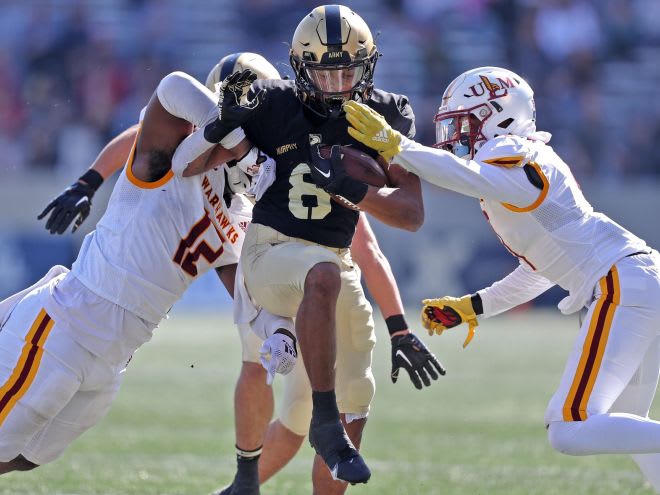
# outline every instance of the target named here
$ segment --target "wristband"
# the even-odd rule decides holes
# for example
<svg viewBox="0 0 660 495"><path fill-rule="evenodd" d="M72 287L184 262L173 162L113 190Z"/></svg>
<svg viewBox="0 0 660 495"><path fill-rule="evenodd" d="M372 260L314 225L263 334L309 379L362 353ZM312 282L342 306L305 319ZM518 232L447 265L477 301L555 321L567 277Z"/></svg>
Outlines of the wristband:
<svg viewBox="0 0 660 495"><path fill-rule="evenodd" d="M483 303L481 298L478 292L471 296L471 301L472 307L476 315L480 315L483 314Z"/></svg>
<svg viewBox="0 0 660 495"><path fill-rule="evenodd" d="M246 138L244 131L241 127L237 127L223 137L219 142L222 147L228 150L238 146L238 144Z"/></svg>
<svg viewBox="0 0 660 495"><path fill-rule="evenodd" d="M408 325L403 314L396 314L398 315L393 315L385 319L385 322L388 329L389 334L391 335L397 332L408 330Z"/></svg>
<svg viewBox="0 0 660 495"><path fill-rule="evenodd" d="M297 340L293 333L288 330L284 328L279 328L273 333L276 334L280 334L284 335L288 337L293 341L294 349L297 354Z"/></svg>
<svg viewBox="0 0 660 495"><path fill-rule="evenodd" d="M95 191L101 186L104 181L103 176L97 171L93 169L89 169L77 180L85 182L88 185Z"/></svg>
<svg viewBox="0 0 660 495"><path fill-rule="evenodd" d="M217 144L230 133L233 129L230 128L228 129L225 124L217 117L215 120L209 123L204 127L203 132L203 136L205 140L209 143Z"/></svg>

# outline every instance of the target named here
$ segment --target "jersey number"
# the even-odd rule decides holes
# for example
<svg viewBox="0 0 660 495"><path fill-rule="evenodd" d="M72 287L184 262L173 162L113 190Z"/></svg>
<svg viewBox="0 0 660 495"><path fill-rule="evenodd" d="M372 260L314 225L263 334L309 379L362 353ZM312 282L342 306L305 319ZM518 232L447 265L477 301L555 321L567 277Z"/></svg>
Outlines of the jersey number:
<svg viewBox="0 0 660 495"><path fill-rule="evenodd" d="M304 220L319 220L324 218L331 212L331 198L327 193L317 187L312 181L309 166L304 163L300 163L292 171L289 181L292 187L289 191L289 209L296 218Z"/></svg>
<svg viewBox="0 0 660 495"><path fill-rule="evenodd" d="M192 228L187 237L183 238L180 242L177 250L173 259L174 263L178 264L185 272L193 277L197 276L198 272L196 264L200 257L203 257L210 265L222 255L224 248L222 244L217 251L210 247L206 240L202 240L193 251L192 246L196 241L211 225L211 220L207 212ZM223 237L218 233L221 239Z"/></svg>

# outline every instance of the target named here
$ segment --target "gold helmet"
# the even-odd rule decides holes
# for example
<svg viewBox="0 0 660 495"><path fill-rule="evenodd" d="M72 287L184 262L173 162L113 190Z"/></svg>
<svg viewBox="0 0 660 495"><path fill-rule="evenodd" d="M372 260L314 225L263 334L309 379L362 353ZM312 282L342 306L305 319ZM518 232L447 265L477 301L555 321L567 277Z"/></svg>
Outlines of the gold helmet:
<svg viewBox="0 0 660 495"><path fill-rule="evenodd" d="M208 75L206 81L206 85L211 91L215 91L219 83L232 73L250 69L256 73L258 79L281 79L280 75L276 68L271 64L262 56L258 54L249 52L238 52L224 57L215 65Z"/></svg>
<svg viewBox="0 0 660 495"><path fill-rule="evenodd" d="M379 55L371 31L362 18L347 7L340 5L326 5L317 7L300 22L296 29L291 43L290 58L291 65L295 73L297 92L302 101L317 113L325 117L341 115L342 104L349 99L360 101L368 101L373 87L373 75L376 62Z"/></svg>

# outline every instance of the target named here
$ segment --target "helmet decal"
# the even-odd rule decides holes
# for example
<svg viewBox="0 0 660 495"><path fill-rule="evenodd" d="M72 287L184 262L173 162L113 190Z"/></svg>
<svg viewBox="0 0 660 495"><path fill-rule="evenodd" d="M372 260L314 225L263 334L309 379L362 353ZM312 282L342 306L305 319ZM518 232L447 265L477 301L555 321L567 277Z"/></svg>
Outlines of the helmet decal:
<svg viewBox="0 0 660 495"><path fill-rule="evenodd" d="M506 96L508 93L508 89L517 86L515 80L509 77L504 78L496 77L496 82L492 81L485 75L480 75L481 82L477 84L473 85L468 88L471 94L467 93L463 95L467 98L483 96L487 90L489 94L489 100L491 100Z"/></svg>
<svg viewBox="0 0 660 495"><path fill-rule="evenodd" d="M343 43L341 32L341 18L339 5L329 5L325 7L325 9L326 44L331 52L341 52Z"/></svg>
<svg viewBox="0 0 660 495"><path fill-rule="evenodd" d="M226 58L222 64L220 73L219 80L222 81L234 72L234 68L238 59L242 54L244 52L239 52L230 55Z"/></svg>

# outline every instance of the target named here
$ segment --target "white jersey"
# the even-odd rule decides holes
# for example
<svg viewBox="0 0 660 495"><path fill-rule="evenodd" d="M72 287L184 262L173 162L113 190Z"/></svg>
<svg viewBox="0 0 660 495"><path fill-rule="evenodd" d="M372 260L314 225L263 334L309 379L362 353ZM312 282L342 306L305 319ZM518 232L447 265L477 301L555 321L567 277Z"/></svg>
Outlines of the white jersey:
<svg viewBox="0 0 660 495"><path fill-rule="evenodd" d="M247 199L236 195L229 209L223 200L224 184L224 171L220 168L195 177L177 177L170 171L159 181L148 183L139 180L131 172L134 150L113 191L106 212L97 225L96 230L86 236L77 259L72 268L72 274L93 292L150 322L157 323L164 318L171 307L182 295L195 278L212 268L237 263L245 233L251 217L251 205Z"/></svg>
<svg viewBox="0 0 660 495"><path fill-rule="evenodd" d="M569 168L549 146L542 142L514 136L504 136L487 141L471 161L462 160L447 152L424 147L404 138L402 151L395 161L430 182L480 199L481 207L497 236L509 251L520 260L527 278L545 278L550 283L534 280L528 284L531 288L529 299L556 283L569 292L569 296L560 303L559 308L566 314L579 310L590 300L596 282L605 275L616 261L632 253L649 250L646 243L604 215L596 212L584 197ZM484 315L493 314L509 308L497 307L489 303L487 289L480 292L484 301Z"/></svg>

